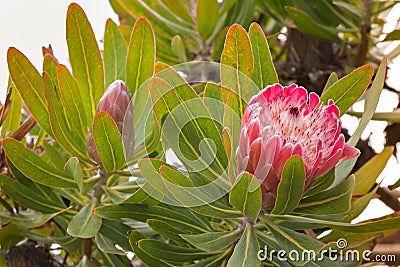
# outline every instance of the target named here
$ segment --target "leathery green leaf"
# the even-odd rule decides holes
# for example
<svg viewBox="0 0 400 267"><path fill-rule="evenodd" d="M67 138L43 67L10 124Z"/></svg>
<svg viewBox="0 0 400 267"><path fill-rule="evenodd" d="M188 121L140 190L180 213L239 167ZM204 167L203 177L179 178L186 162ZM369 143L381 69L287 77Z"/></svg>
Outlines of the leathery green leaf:
<svg viewBox="0 0 400 267"><path fill-rule="evenodd" d="M104 62L105 76L106 86L107 86L116 80L124 80L125 78L126 59L127 53L127 45L115 22L110 19L108 19L106 23L106 27L104 37Z"/></svg>
<svg viewBox="0 0 400 267"><path fill-rule="evenodd" d="M59 64L57 71L57 75L59 87L61 98L67 113L75 129L74 129L80 136L84 140L86 140L86 137L89 131L89 127L88 123L86 119L86 113L82 99L80 94L78 85L76 81L69 71L66 66Z"/></svg>
<svg viewBox="0 0 400 267"><path fill-rule="evenodd" d="M263 89L268 85L274 84L279 82L277 74L274 66L272 58L266 38L264 33L260 25L256 23L251 23L249 30L249 35L252 47L253 54L254 58L254 69L252 79L259 89Z"/></svg>
<svg viewBox="0 0 400 267"><path fill-rule="evenodd" d="M49 76L46 72L43 75L43 87L45 92L45 96L47 101L47 105L49 112L49 116L54 137L63 148L67 151L73 155L78 157L83 160L87 160L86 151L85 139L78 136L78 132L71 128L70 119L66 112L66 110L60 98L59 90L53 86Z"/></svg>
<svg viewBox="0 0 400 267"><path fill-rule="evenodd" d="M261 209L262 200L261 195L261 189L259 184L256 178L250 173L244 172L238 178L235 184L232 188L229 196L229 200L232 205L238 209L243 212L243 214L255 222L259 213Z"/></svg>
<svg viewBox="0 0 400 267"><path fill-rule="evenodd" d="M137 20L132 31L128 48L128 52L126 66L126 84L130 92L133 96L132 102L134 102L135 93L139 88L142 85L153 75L155 60L155 39L152 27L149 21L143 17L137 18Z"/></svg>
<svg viewBox="0 0 400 267"><path fill-rule="evenodd" d="M74 3L73 3L68 7L66 27L69 56L74 76L78 84L85 109L87 121L91 122L96 111L97 105L104 91L104 82L103 63L97 42L91 26L84 12L80 6Z"/></svg>
<svg viewBox="0 0 400 267"><path fill-rule="evenodd" d="M303 193L305 180L305 171L303 163L301 157L297 156L292 156L294 157L289 158L284 167L282 174L281 180L278 187L278 192L276 200L275 205L272 211L273 214L285 214L289 213L295 209L299 203Z"/></svg>
<svg viewBox="0 0 400 267"><path fill-rule="evenodd" d="M138 241L138 247L151 257L157 258L164 261L177 262L188 262L197 260L205 258L211 255L214 255L221 252L204 252L197 249L191 248L172 245L158 240L143 239Z"/></svg>
<svg viewBox="0 0 400 267"><path fill-rule="evenodd" d="M32 64L20 51L12 47L8 49L7 56L8 66L11 78L14 84L26 106L39 125L45 130L47 134L52 135L48 112L44 95L41 76Z"/></svg>
<svg viewBox="0 0 400 267"><path fill-rule="evenodd" d="M122 138L117 126L109 114L105 112L100 112L95 115L93 126L93 136L96 146L98 152L103 164L104 168L109 172L115 171L119 169L124 166L125 162L124 151L123 147Z"/></svg>
<svg viewBox="0 0 400 267"><path fill-rule="evenodd" d="M349 210L351 197L354 186L354 177L350 176L339 184L332 188L304 198L300 202L297 209L295 211L300 213L315 214L336 214L343 213Z"/></svg>
<svg viewBox="0 0 400 267"><path fill-rule="evenodd" d="M10 134L14 132L19 128L21 120L22 115L21 111L22 107L22 100L15 87L15 86L9 78L8 88L11 92L11 93L10 97L11 101L10 107L6 117L2 125L1 133L3 137ZM9 93L6 94L10 94L10 91L7 92Z"/></svg>
<svg viewBox="0 0 400 267"><path fill-rule="evenodd" d="M197 23L197 28L200 35L203 40L207 40L208 37L213 33L214 29L219 17L219 4L217 0L198 0L197 3L196 15Z"/></svg>
<svg viewBox="0 0 400 267"><path fill-rule="evenodd" d="M51 200L42 195L32 191L30 188L14 180L7 176L0 174L0 184L1 188L5 190L8 194L12 195L14 201L27 208L33 209L33 210L47 214L57 213L65 209L65 206L62 206L61 204Z"/></svg>
<svg viewBox="0 0 400 267"><path fill-rule="evenodd" d="M2 144L7 157L15 166L18 170L33 181L38 183L52 187L61 188L75 188L76 186L75 180L67 173L61 171L57 169L45 161L31 150L27 148L21 143L11 138L3 139Z"/></svg>
<svg viewBox="0 0 400 267"><path fill-rule="evenodd" d="M239 231L224 231L222 232L210 232L202 234L195 235L181 234L182 238L194 246L202 250L207 251L216 251L224 249L235 241L239 237L240 233Z"/></svg>
<svg viewBox="0 0 400 267"><path fill-rule="evenodd" d="M393 147L386 147L382 152L376 155L372 158L366 163L358 170L354 174L356 181L356 185L354 191L354 195L361 195L367 193L374 185L378 177L385 167L393 152Z"/></svg>
<svg viewBox="0 0 400 267"><path fill-rule="evenodd" d="M253 72L253 55L251 45L248 34L243 27L238 24L235 24L230 27L227 34L223 51L221 57L221 85L226 88L229 88L241 97L240 106L240 110L244 110L245 102L249 101L253 95L252 83L251 79Z"/></svg>
<svg viewBox="0 0 400 267"><path fill-rule="evenodd" d="M321 102L327 104L329 99L332 99L339 109L342 116L359 98L367 88L371 80L374 71L373 67L370 63L369 65L365 65L358 68L349 74L339 80L325 90L321 97Z"/></svg>
<svg viewBox="0 0 400 267"><path fill-rule="evenodd" d="M355 132L350 138L347 143L348 143L354 146L356 145L362 133L373 116L379 100L379 97L381 93L386 79L387 59L388 58L384 57L381 62L377 72L373 81L371 87L366 94L365 98L364 111L358 126Z"/></svg>
<svg viewBox="0 0 400 267"><path fill-rule="evenodd" d="M74 216L68 226L67 231L70 235L77 237L85 238L89 238L95 236L98 232L101 227L102 223L102 219L96 216L93 212L95 205L95 201L91 201L91 202L81 209L78 214Z"/></svg>
<svg viewBox="0 0 400 267"><path fill-rule="evenodd" d="M233 253L228 262L227 267L235 267L239 266L246 267L253 267L260 266L260 261L257 256L257 254L260 249L259 244L253 230L251 225L248 222L244 231L239 241L236 245L234 249Z"/></svg>

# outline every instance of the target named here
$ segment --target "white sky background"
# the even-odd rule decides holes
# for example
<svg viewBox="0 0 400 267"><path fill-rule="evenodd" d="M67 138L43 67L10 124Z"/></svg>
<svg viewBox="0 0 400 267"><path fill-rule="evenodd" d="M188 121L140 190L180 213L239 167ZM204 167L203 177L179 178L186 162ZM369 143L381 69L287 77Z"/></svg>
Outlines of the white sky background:
<svg viewBox="0 0 400 267"><path fill-rule="evenodd" d="M93 27L97 40L102 40L106 21L109 17L118 23L117 15L113 11L108 0L79 0L75 1L63 0L0 0L0 99L3 103L7 89L8 73L6 57L8 48L14 46L27 56L40 72L42 67L42 46L52 45L55 55L61 63L69 66L66 38L66 16L68 5L74 1L82 7ZM372 131L371 141L378 153L383 149L383 130L386 126L386 122L371 122L364 133L363 138L367 137ZM390 185L398 179L400 174L400 166L394 156L389 162L388 167L379 178L384 178L382 185ZM381 201L375 200L373 204L357 220L381 216L392 212ZM390 111L397 106L397 94L386 92L382 95L377 111ZM388 74L391 79L388 83L400 91L400 59L394 64ZM345 115L343 126L350 129L350 133L353 133L358 122L356 118ZM393 14L397 18L392 18L393 22L397 21L400 10L400 4ZM363 102L356 105L357 111L363 111ZM396 23L392 23L388 32L394 29Z"/></svg>
<svg viewBox="0 0 400 267"><path fill-rule="evenodd" d="M41 71L42 61L42 46L52 45L55 55L60 62L69 66L68 59L68 53L66 39L66 16L68 5L73 2L77 3L82 7L91 23L98 41L102 39L107 18L112 18L115 22L119 22L117 16L112 9L108 0L79 0L75 1L61 0L0 0L0 98L3 103L7 88L8 74L7 61L6 57L8 48L13 46L26 55L39 71Z"/></svg>

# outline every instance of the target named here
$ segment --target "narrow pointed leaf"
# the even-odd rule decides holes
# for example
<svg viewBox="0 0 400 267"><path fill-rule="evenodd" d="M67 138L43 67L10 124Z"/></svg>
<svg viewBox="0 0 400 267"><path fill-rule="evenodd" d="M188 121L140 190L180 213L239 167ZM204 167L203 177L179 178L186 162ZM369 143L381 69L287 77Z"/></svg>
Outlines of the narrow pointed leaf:
<svg viewBox="0 0 400 267"><path fill-rule="evenodd" d="M261 209L262 200L261 193L261 189L259 184L256 178L250 173L244 172L238 178L230 193L229 200L232 205L238 209L243 212L244 215L248 217L254 222L255 222L259 213Z"/></svg>
<svg viewBox="0 0 400 267"><path fill-rule="evenodd" d="M252 95L254 95L252 91L252 83L251 79L253 72L253 55L250 41L247 33L243 27L237 24L230 27L227 34L223 51L221 57L221 83L223 87L229 88L236 93L242 98L240 106L240 110L244 110L245 102L249 101Z"/></svg>
<svg viewBox="0 0 400 267"><path fill-rule="evenodd" d="M301 157L297 156L293 156L287 161L285 165L282 173L282 177L278 187L278 192L277 197L274 208L272 211L273 214L285 214L289 213L295 209L299 203L302 195L305 181L305 171L303 163Z"/></svg>
<svg viewBox="0 0 400 267"><path fill-rule="evenodd" d="M61 188L73 188L77 186L73 178L68 174L57 169L45 161L31 150L27 148L21 143L11 138L3 139L2 144L7 157L15 166L18 170L33 181L38 183L52 187Z"/></svg>
<svg viewBox="0 0 400 267"><path fill-rule="evenodd" d="M21 122L22 112L21 114L22 104L22 100L19 94L11 80L9 80L8 88L10 88L7 90L12 90L11 95L11 102L9 110L5 119L2 125L1 133L3 137L9 135L13 133L19 128Z"/></svg>
<svg viewBox="0 0 400 267"><path fill-rule="evenodd" d="M321 102L326 104L331 98L339 108L341 116L359 99L359 98L367 88L371 80L374 70L372 65L365 65L358 68L352 72L336 82L325 91L324 92L321 97Z"/></svg>
<svg viewBox="0 0 400 267"><path fill-rule="evenodd" d="M39 125L50 135L52 135L46 102L44 96L41 76L32 64L20 51L15 48L9 48L7 55L8 66L11 78L23 101Z"/></svg>
<svg viewBox="0 0 400 267"><path fill-rule="evenodd" d="M69 58L71 62L73 73L77 81L80 91L82 100L85 108L87 121L92 121L98 103L104 91L104 81L103 64L97 42L91 26L84 12L80 6L72 2L68 9L67 16L67 41L69 54Z"/></svg>
<svg viewBox="0 0 400 267"><path fill-rule="evenodd" d="M82 192L83 186L83 172L81 168L81 166L78 159L75 157L71 157L66 163L64 167L66 171L70 173L75 180L77 185L78 185L79 190L81 190Z"/></svg>
<svg viewBox="0 0 400 267"><path fill-rule="evenodd" d="M68 226L67 230L69 234L76 237L87 238L92 237L96 235L100 228L102 223L102 219L93 214L93 210L95 206L95 201L92 201L80 210L78 214L74 216Z"/></svg>
<svg viewBox="0 0 400 267"><path fill-rule="evenodd" d="M104 65L106 86L107 86L116 80L125 80L126 59L127 53L127 45L122 35L119 30L117 25L109 18L106 23L106 27L104 37Z"/></svg>
<svg viewBox="0 0 400 267"><path fill-rule="evenodd" d="M31 189L16 181L7 176L0 174L0 185L2 189L12 196L14 201L27 208L33 209L33 210L47 214L57 213L65 209L65 206L62 206L61 204L48 199L44 196L32 191Z"/></svg>
<svg viewBox="0 0 400 267"><path fill-rule="evenodd" d="M196 15L197 23L197 28L199 33L201 37L204 41L208 39L208 38L213 32L219 16L219 4L217 0L198 0L197 3Z"/></svg>
<svg viewBox="0 0 400 267"><path fill-rule="evenodd" d="M251 226L248 223L239 241L235 246L233 253L228 262L227 267L236 267L240 266L245 267L253 267L260 266L260 261L257 256L257 254L260 249L257 239L255 235Z"/></svg>
<svg viewBox="0 0 400 267"><path fill-rule="evenodd" d="M93 136L96 146L98 152L104 166L106 170L110 172L115 171L121 168L125 163L125 159L123 147L122 138L117 126L109 114L105 112L100 112L95 115L93 126Z"/></svg>
<svg viewBox="0 0 400 267"><path fill-rule="evenodd" d="M263 89L268 85L274 84L279 82L278 78L273 62L271 54L266 37L260 25L256 23L251 23L249 30L249 35L252 47L253 54L254 60L254 69L252 79L259 89Z"/></svg>
<svg viewBox="0 0 400 267"><path fill-rule="evenodd" d="M360 138L362 133L371 119L374 114L380 97L379 97L381 93L386 79L387 59L385 56L382 60L371 86L371 87L366 94L365 98L364 111L358 126L355 132L350 138L347 143L351 145L355 146Z"/></svg>
<svg viewBox="0 0 400 267"><path fill-rule="evenodd" d="M71 128L70 117L66 114L66 110L60 98L60 93L58 89L52 85L50 78L47 73L43 73L43 86L49 112L49 116L54 137L63 148L67 151L73 155L78 157L83 160L87 160L85 143L83 138L78 136L77 131Z"/></svg>
<svg viewBox="0 0 400 267"><path fill-rule="evenodd" d="M132 31L128 48L128 52L126 64L126 83L130 92L134 97L135 93L139 88L142 85L153 75L155 59L155 39L152 27L149 21L145 17L140 17L136 22Z"/></svg>
<svg viewBox="0 0 400 267"><path fill-rule="evenodd" d="M182 38L179 36L181 35L175 35L171 40L171 48L173 53L179 58L181 62L186 62L187 60L187 58L184 44Z"/></svg>
<svg viewBox="0 0 400 267"><path fill-rule="evenodd" d="M207 251L216 251L224 249L235 241L239 236L241 232L235 231L225 231L223 232L210 232L202 234L194 235L190 235L184 234L180 235L187 241L194 246L202 250Z"/></svg>
<svg viewBox="0 0 400 267"><path fill-rule="evenodd" d="M89 127L88 122L86 118L86 112L82 98L80 92L80 90L76 81L67 68L63 65L59 65L57 72L57 76L60 90L60 94L64 105L74 127L77 132L83 140L86 140L86 137L89 131Z"/></svg>
<svg viewBox="0 0 400 267"><path fill-rule="evenodd" d="M354 194L361 195L367 193L374 185L378 177L381 173L385 167L388 161L392 155L393 147L386 147L382 152L376 155L367 162L358 170L354 174L356 181L356 185L354 190Z"/></svg>

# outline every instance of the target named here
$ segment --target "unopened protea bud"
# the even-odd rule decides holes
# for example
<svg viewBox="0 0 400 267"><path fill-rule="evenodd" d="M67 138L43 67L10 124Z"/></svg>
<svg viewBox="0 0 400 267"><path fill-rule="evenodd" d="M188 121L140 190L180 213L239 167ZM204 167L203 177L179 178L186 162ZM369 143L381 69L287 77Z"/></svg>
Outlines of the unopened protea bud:
<svg viewBox="0 0 400 267"><path fill-rule="evenodd" d="M332 100L328 101L328 106L320 106L320 98L314 93L308 94L305 88L293 84L285 88L279 84L275 84L266 88L251 99L245 111L242 123L237 152L238 172L247 171L255 175L261 186L263 197L263 205L267 208L273 208L277 194L277 190L285 163L293 155L300 155L304 164L306 176L304 191L308 191L314 183L316 179L331 170L339 161L353 158L359 155L359 150L345 143L344 137L341 133L341 125L339 119L339 110Z"/></svg>
<svg viewBox="0 0 400 267"><path fill-rule="evenodd" d="M131 98L129 93L127 87L124 82L120 80L116 80L111 84L107 88L99 102L96 112L105 112L109 114L116 124L121 134L122 134L123 126L124 122L128 121L129 122L133 121L133 109L131 103L130 105ZM87 150L91 158L97 162L100 162L100 160L96 147L92 134L92 131L90 131L87 137L86 144ZM125 120L125 115L129 119ZM127 136L124 134L124 138ZM132 139L130 142L133 143ZM133 129L129 129L133 131Z"/></svg>

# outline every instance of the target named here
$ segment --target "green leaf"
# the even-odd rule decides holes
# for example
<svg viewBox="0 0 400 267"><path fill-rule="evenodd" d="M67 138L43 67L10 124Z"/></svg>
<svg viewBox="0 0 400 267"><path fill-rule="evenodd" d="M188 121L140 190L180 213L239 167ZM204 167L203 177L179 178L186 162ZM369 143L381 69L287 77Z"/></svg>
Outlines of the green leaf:
<svg viewBox="0 0 400 267"><path fill-rule="evenodd" d="M329 76L327 81L324 87L323 92L323 93L336 82L339 80L338 75L334 72L332 72Z"/></svg>
<svg viewBox="0 0 400 267"><path fill-rule="evenodd" d="M43 72L46 72L50 77L53 86L58 87L57 74L58 63L56 59L51 55L50 54L46 54L44 57L43 62Z"/></svg>
<svg viewBox="0 0 400 267"><path fill-rule="evenodd" d="M0 174L0 185L3 190L15 201L21 205L27 208L44 213L48 214L57 213L64 210L65 206L62 205L45 197L45 196L34 191L30 188L12 179L7 176Z"/></svg>
<svg viewBox="0 0 400 267"><path fill-rule="evenodd" d="M22 235L20 230L16 224L12 223L9 224L4 226L0 229L0 246L2 251L4 251L12 247L18 243L20 241L24 239L24 236Z"/></svg>
<svg viewBox="0 0 400 267"><path fill-rule="evenodd" d="M300 156L293 156L289 158L285 164L282 174L281 180L278 187L278 191L276 200L275 205L272 211L273 214L285 214L289 213L295 209L298 205L303 194L304 187L305 181L305 171L304 166L302 160Z"/></svg>
<svg viewBox="0 0 400 267"><path fill-rule="evenodd" d="M241 211L244 215L248 217L254 222L255 222L259 213L261 209L262 200L261 193L261 189L259 183L255 177L251 173L243 172L237 179L236 183L232 188L229 196L229 200L232 205Z"/></svg>
<svg viewBox="0 0 400 267"><path fill-rule="evenodd" d="M302 255L304 257L288 257L289 262L290 262L296 266L304 266L307 262L310 266L341 266L339 263L333 264L326 256L324 260L320 260L320 258L323 254L319 255L320 250L324 248L325 244L305 234L297 232L275 224L271 222L267 222L266 225L278 243L280 248L273 248L279 250L283 250L287 252L293 253L292 255ZM311 252L310 257L313 256L312 251L317 255L318 262L311 261L311 262L308 261L306 252ZM294 251L298 252L295 254Z"/></svg>
<svg viewBox="0 0 400 267"><path fill-rule="evenodd" d="M150 219L146 221L149 227L150 227L156 232L162 236L174 241L181 242L185 241L181 238L180 234L183 232L182 231L165 222L160 220Z"/></svg>
<svg viewBox="0 0 400 267"><path fill-rule="evenodd" d="M9 69L11 78L14 84L26 106L39 125L50 135L52 135L46 102L44 96L41 76L32 64L20 51L15 48L9 48L7 53L8 69Z"/></svg>
<svg viewBox="0 0 400 267"><path fill-rule="evenodd" d="M38 183L52 187L61 188L75 188L76 186L75 180L68 174L57 169L51 165L46 162L36 154L32 151L27 148L21 143L11 138L7 138L2 140L2 145L7 157L15 166L18 170L33 181Z"/></svg>
<svg viewBox="0 0 400 267"><path fill-rule="evenodd" d="M236 209L233 209L230 205L228 201L228 196L224 196L224 197L216 201L206 204L202 206L192 207L190 207L190 209L196 212L205 216L207 216L224 219L231 218L237 218L242 216L242 213ZM226 198L226 203L222 203L224 202Z"/></svg>
<svg viewBox="0 0 400 267"><path fill-rule="evenodd" d="M381 173L385 167L393 152L393 147L386 147L382 152L378 154L373 157L358 170L354 174L356 181L356 185L354 191L354 195L362 195L367 193L374 185L378 177Z"/></svg>
<svg viewBox="0 0 400 267"><path fill-rule="evenodd" d="M229 28L226 26L219 32L216 38L213 51L210 57L211 57L212 60L217 62L220 60L221 56L223 50L226 37L227 33Z"/></svg>
<svg viewBox="0 0 400 267"><path fill-rule="evenodd" d="M381 94L386 78L387 60L386 56L382 60L371 86L371 87L367 92L365 98L364 111L358 126L355 132L350 138L347 143L354 146L358 143L359 138L360 138L362 133L371 119L374 113L378 103L380 94Z"/></svg>
<svg viewBox="0 0 400 267"><path fill-rule="evenodd" d="M197 3L196 14L197 24L197 28L201 38L205 41L210 37L214 30L218 20L219 16L219 4L217 0L198 0Z"/></svg>
<svg viewBox="0 0 400 267"><path fill-rule="evenodd" d="M334 181L335 179L335 170L333 169L331 170L322 176L318 178L317 179L313 185L310 190L305 193L305 196L309 196L320 192L330 187Z"/></svg>
<svg viewBox="0 0 400 267"><path fill-rule="evenodd" d="M190 11L191 6L190 2L183 0L176 0L172 2L168 0L161 0L163 4L165 4L168 8L170 10L176 15L183 19L184 20L190 23L193 23L193 19L191 14Z"/></svg>
<svg viewBox="0 0 400 267"><path fill-rule="evenodd" d="M299 31L304 33L312 37L317 39L324 40L339 42L341 41L338 36L339 30L333 27L329 27L318 23L309 15L303 11L294 7L289 6L285 7L285 8L290 18L296 26Z"/></svg>
<svg viewBox="0 0 400 267"><path fill-rule="evenodd" d="M175 245L168 244L162 241L146 239L138 240L138 247L151 257L157 258L164 261L179 262L186 262L198 260L208 257L208 256L216 254L220 252L214 252L210 253L201 251L197 249L184 247L175 246Z"/></svg>
<svg viewBox="0 0 400 267"><path fill-rule="evenodd" d="M67 230L68 234L76 237L87 238L94 237L98 232L101 227L102 223L102 218L96 216L93 212L93 210L96 204L95 201L91 201L91 202L81 209L78 214L74 216L68 226Z"/></svg>
<svg viewBox="0 0 400 267"><path fill-rule="evenodd" d="M399 187L400 187L400 179L398 180L394 183L394 184L389 186L388 188L391 190L393 190Z"/></svg>
<svg viewBox="0 0 400 267"><path fill-rule="evenodd" d="M240 266L245 267L253 267L260 266L260 261L257 256L257 254L260 248L257 239L251 226L247 223L244 231L239 241L235 246L233 253L228 262L226 267L236 267Z"/></svg>
<svg viewBox="0 0 400 267"><path fill-rule="evenodd" d="M345 212L349 210L350 206L350 201L352 193L354 186L354 177L349 177L336 186L328 190L303 198L295 211L300 213L315 214L337 214Z"/></svg>
<svg viewBox="0 0 400 267"><path fill-rule="evenodd" d="M97 246L102 252L112 254L126 255L124 251L117 249L113 241L103 235L99 232L95 235L95 241Z"/></svg>
<svg viewBox="0 0 400 267"><path fill-rule="evenodd" d="M219 177L224 173L227 166L227 160L222 141L220 124L212 119L209 112L202 101L188 84L173 70L167 69L158 74L163 76L163 80L157 77L151 79L149 84L150 94L153 104L154 114L161 128L163 141L171 147L176 155L186 167L194 172L201 170L205 170L219 179L223 183L226 177Z"/></svg>
<svg viewBox="0 0 400 267"><path fill-rule="evenodd" d="M78 157L83 160L88 161L88 158L86 154L86 148L85 139L77 135L77 131L71 127L70 121L63 104L61 101L58 89L54 87L51 82L50 78L46 72L43 75L43 86L47 102L47 106L49 111L49 115L51 126L53 133L54 137L61 146L67 151L73 155Z"/></svg>
<svg viewBox="0 0 400 267"><path fill-rule="evenodd" d="M119 30L117 25L109 18L106 23L106 27L104 37L104 66L106 86L110 85L113 81L118 80L125 80L126 59L127 55L127 45L122 35Z"/></svg>
<svg viewBox="0 0 400 267"><path fill-rule="evenodd" d="M143 222L145 222L149 219L155 219L167 222L177 228L187 233L203 233L207 231L201 223L196 219L191 216L188 216L185 214L162 207L154 206L149 206L140 204L122 203L124 204L113 205L109 205L97 208L96 207L95 214L103 218L111 219L111 220L124 218L128 218Z"/></svg>
<svg viewBox="0 0 400 267"><path fill-rule="evenodd" d="M363 212L374 196L379 187L378 183L371 191L360 197L356 198L351 201L351 208L347 213L347 214L342 220L342 222L350 222L354 219L356 218Z"/></svg>
<svg viewBox="0 0 400 267"><path fill-rule="evenodd" d="M11 95L10 95L11 103L6 117L2 125L1 134L2 137L9 135L13 133L19 128L21 120L22 115L21 111L22 107L22 100L16 89L14 84L12 83L11 79L9 79L8 86L8 90L7 94L10 94L10 90L11 90Z"/></svg>
<svg viewBox="0 0 400 267"><path fill-rule="evenodd" d="M245 103L254 95L253 91L259 91L253 88L251 79L253 72L253 55L251 45L248 34L243 27L238 24L235 24L229 28L226 38L224 49L221 56L221 85L226 88L229 88L240 96L241 99L240 104L240 110L244 110Z"/></svg>
<svg viewBox="0 0 400 267"><path fill-rule="evenodd" d="M59 87L60 95L64 106L69 117L71 121L75 131L79 134L80 138L86 141L86 137L89 131L89 127L88 123L86 119L86 113L83 102L81 97L80 90L76 81L69 71L65 65L59 65L57 71L57 75Z"/></svg>
<svg viewBox="0 0 400 267"><path fill-rule="evenodd" d="M155 56L155 39L152 27L149 21L143 17L137 18L137 20L132 31L129 45L126 66L126 84L130 92L133 96L132 102L134 102L136 92L153 74L154 70Z"/></svg>
<svg viewBox="0 0 400 267"><path fill-rule="evenodd" d="M341 116L355 103L367 88L371 80L374 71L373 66L369 64L360 67L336 82L331 86L322 94L321 98L321 102L326 104L330 98L339 108Z"/></svg>
<svg viewBox="0 0 400 267"><path fill-rule="evenodd" d="M241 118L244 111L245 106L241 105L242 99L235 93L228 89L224 92L225 100L225 109L223 123L225 128L229 129L231 133L232 139L232 147L238 147L238 141L240 133L241 126L242 120Z"/></svg>
<svg viewBox="0 0 400 267"><path fill-rule="evenodd" d="M133 229L129 226L119 221L115 220L111 220L103 219L103 222L99 231L101 234L109 239L115 244L116 244L126 251L129 251L131 248L128 238L128 232Z"/></svg>
<svg viewBox="0 0 400 267"><path fill-rule="evenodd" d="M392 32L388 33L383 41L396 41L400 39L400 30L393 30Z"/></svg>
<svg viewBox="0 0 400 267"><path fill-rule="evenodd" d="M259 89L264 89L267 85L271 85L279 82L277 73L276 72L267 40L263 31L259 24L255 23L251 23L249 30L249 35L251 43L254 60L254 69L252 79Z"/></svg>
<svg viewBox="0 0 400 267"><path fill-rule="evenodd" d="M182 38L181 39L180 35L175 35L171 40L171 47L172 51L180 60L183 63L187 61L187 58L184 44Z"/></svg>
<svg viewBox="0 0 400 267"><path fill-rule="evenodd" d="M148 254L141 249L138 245L139 241L144 239L145 238L142 234L137 231L133 231L129 232L129 241L133 250L134 250L136 256L149 266L158 266L162 267L167 266L176 266L176 264L172 264L160 259L159 257L153 257Z"/></svg>
<svg viewBox="0 0 400 267"><path fill-rule="evenodd" d="M194 246L204 251L211 251L209 252L222 250L224 249L235 241L239 237L240 233L239 231L225 231L223 232L210 232L202 234L195 235L181 234L182 238L184 239Z"/></svg>
<svg viewBox="0 0 400 267"><path fill-rule="evenodd" d="M103 165L108 172L116 171L124 166L125 162L124 150L121 135L116 124L109 114L105 112L100 112L95 114L93 125L93 136L96 146L99 155L102 161Z"/></svg>
<svg viewBox="0 0 400 267"><path fill-rule="evenodd" d="M74 76L78 84L80 90L81 96L86 113L86 121L91 122L96 111L97 105L104 91L104 82L103 63L95 36L91 26L84 12L80 6L74 3L73 3L68 7L66 27L68 51Z"/></svg>
<svg viewBox="0 0 400 267"><path fill-rule="evenodd" d="M359 233L376 232L381 232L385 230L393 229L397 229L400 222L400 217L386 218L381 219L372 221L368 221L354 224L332 221L323 220L290 215L274 215L272 214L267 216L262 219L266 221L270 220L277 223L281 226L295 230L314 229L321 229L327 227L347 232Z"/></svg>
<svg viewBox="0 0 400 267"><path fill-rule="evenodd" d="M64 167L66 171L70 173L74 179L80 191L82 191L83 187L83 172L80 164L78 159L75 157L71 157L66 163Z"/></svg>
<svg viewBox="0 0 400 267"><path fill-rule="evenodd" d="M32 212L24 211L18 213L14 213L10 214L9 212L5 213L0 213L0 218L4 218L9 219L19 227L21 228L30 229L42 226L51 219L60 213L64 211L65 210L63 210L56 213L45 214L36 212Z"/></svg>

